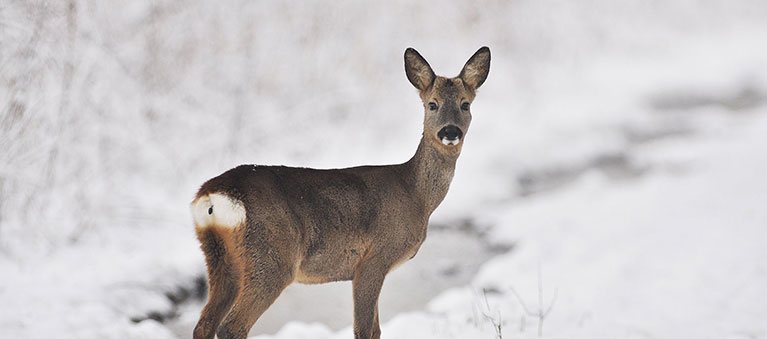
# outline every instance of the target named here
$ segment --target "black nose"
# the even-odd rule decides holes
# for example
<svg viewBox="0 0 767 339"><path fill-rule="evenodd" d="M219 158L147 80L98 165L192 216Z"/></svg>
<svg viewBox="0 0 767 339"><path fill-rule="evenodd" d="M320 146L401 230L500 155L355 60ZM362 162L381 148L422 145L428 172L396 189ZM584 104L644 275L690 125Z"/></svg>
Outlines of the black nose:
<svg viewBox="0 0 767 339"><path fill-rule="evenodd" d="M445 127L444 127L439 131L437 136L440 140L445 139L452 141L462 138L463 134L463 133L460 128L454 125L449 125Z"/></svg>

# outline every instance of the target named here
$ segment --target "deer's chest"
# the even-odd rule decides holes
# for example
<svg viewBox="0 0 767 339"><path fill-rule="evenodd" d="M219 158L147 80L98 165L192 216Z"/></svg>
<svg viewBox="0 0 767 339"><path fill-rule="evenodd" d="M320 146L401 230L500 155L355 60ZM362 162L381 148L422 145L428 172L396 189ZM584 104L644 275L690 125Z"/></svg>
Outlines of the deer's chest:
<svg viewBox="0 0 767 339"><path fill-rule="evenodd" d="M415 257L418 251L425 240L426 234L426 227L422 227L424 228L418 232L413 234L406 240L399 256L392 266L391 271L397 268L406 262Z"/></svg>

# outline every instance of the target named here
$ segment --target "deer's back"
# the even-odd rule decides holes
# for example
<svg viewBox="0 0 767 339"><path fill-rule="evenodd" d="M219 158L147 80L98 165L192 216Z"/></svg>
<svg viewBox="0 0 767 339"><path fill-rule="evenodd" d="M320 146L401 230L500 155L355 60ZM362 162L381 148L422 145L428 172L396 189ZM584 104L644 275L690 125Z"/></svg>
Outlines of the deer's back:
<svg viewBox="0 0 767 339"><path fill-rule="evenodd" d="M384 166L368 166L329 170L275 166L242 165L206 182L198 192L198 197L216 193L223 194L242 202L247 216L245 224L244 245L256 251L262 243L280 244L282 249L290 249L297 262L297 280L308 283L351 279L353 267L364 255L379 251L387 251L381 247L390 244L394 246L390 251L407 251L408 245L419 244L424 235L418 228L422 223L424 227L428 216L423 216L409 188L409 179L400 165Z"/></svg>

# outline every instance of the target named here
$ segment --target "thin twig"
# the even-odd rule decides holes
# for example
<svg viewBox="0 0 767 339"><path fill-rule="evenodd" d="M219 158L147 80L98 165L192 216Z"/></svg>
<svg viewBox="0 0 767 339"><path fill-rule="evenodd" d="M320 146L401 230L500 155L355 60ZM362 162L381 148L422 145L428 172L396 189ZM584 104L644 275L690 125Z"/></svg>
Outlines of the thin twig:
<svg viewBox="0 0 767 339"><path fill-rule="evenodd" d="M497 310L497 314L495 318L489 314L491 312L489 303L487 297L487 290L482 288L482 295L484 302L485 306L485 310L481 310L483 316L485 320L490 322L494 329L496 333L496 339L503 339L502 332L502 319L501 315L500 310Z"/></svg>
<svg viewBox="0 0 767 339"><path fill-rule="evenodd" d="M538 337L543 337L543 330L544 322L552 310L558 298L558 289L555 289L554 295L548 306L544 307L544 292L541 265L539 261L538 268L538 307L535 311L531 311L520 295L513 286L509 286L509 289L515 297L527 316L538 318ZM524 331L524 314L520 325L521 331Z"/></svg>

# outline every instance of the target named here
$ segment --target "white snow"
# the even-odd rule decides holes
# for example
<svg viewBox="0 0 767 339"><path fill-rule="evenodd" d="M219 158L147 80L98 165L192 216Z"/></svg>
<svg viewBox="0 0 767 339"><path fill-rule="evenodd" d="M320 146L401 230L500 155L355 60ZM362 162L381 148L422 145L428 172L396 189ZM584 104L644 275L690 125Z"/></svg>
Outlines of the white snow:
<svg viewBox="0 0 767 339"><path fill-rule="evenodd" d="M407 46L418 48L438 74L453 76L478 46L489 45L493 53L490 76L472 105L473 119L450 193L432 220L446 225L469 219L494 242L514 249L483 264L469 286L447 289L420 311L398 314L382 325L383 338L495 338L497 322L506 338L536 338L540 319L532 314L554 302L542 326L545 338L767 338L767 299L759 288L767 284L767 179L767 31L767 4L760 0L568 1L455 2L448 5L427 1L305 3L300 6L276 1L203 3L98 0L66 2L25 1L0 6L0 337L45 338L173 338L177 336L159 321L130 319L174 310L165 294L180 286L189 287L204 268L187 205L201 182L240 163L279 164L325 168L401 162L413 154L420 136L422 106L402 70L402 53ZM290 322L271 338L351 338L351 328L336 331L325 324ZM407 295L384 285L384 295Z"/></svg>

